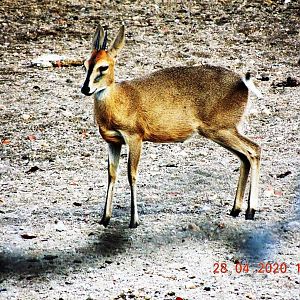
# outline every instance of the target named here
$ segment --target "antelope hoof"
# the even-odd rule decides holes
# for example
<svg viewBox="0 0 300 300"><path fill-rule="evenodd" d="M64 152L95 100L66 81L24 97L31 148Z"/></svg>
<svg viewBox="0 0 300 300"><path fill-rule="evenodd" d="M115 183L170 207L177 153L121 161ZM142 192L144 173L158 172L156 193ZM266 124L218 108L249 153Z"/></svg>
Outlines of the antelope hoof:
<svg viewBox="0 0 300 300"><path fill-rule="evenodd" d="M245 217L246 220L254 220L255 210L256 209L247 209Z"/></svg>
<svg viewBox="0 0 300 300"><path fill-rule="evenodd" d="M230 216L234 217L238 217L238 216L241 211L242 210L238 209L233 208L230 213Z"/></svg>
<svg viewBox="0 0 300 300"><path fill-rule="evenodd" d="M138 228L136 227L140 224L139 223L138 221L131 221L129 227L130 228Z"/></svg>
<svg viewBox="0 0 300 300"><path fill-rule="evenodd" d="M100 222L100 225L104 225L102 226L107 227L110 221L110 217L105 217L103 216Z"/></svg>

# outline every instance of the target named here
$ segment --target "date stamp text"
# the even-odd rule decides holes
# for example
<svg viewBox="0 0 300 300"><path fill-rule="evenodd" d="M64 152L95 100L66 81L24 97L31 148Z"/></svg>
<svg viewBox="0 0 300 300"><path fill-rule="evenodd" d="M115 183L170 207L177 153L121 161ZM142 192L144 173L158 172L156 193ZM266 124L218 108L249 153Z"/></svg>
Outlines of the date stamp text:
<svg viewBox="0 0 300 300"><path fill-rule="evenodd" d="M270 274L283 274L291 272L296 273L300 275L300 263L291 266L284 262L259 262L253 265L253 264L243 263L235 263L232 267L232 264L228 264L225 262L215 262L213 266L213 274L224 274L229 272L239 274L247 273Z"/></svg>

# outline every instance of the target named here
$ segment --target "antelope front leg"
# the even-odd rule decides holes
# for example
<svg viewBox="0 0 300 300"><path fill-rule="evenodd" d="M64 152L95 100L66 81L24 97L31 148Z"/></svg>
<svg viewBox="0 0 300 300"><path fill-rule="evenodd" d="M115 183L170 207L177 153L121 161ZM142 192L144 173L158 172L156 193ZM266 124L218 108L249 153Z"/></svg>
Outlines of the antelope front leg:
<svg viewBox="0 0 300 300"><path fill-rule="evenodd" d="M113 192L115 183L117 176L117 171L119 163L120 154L122 145L120 144L108 144L108 186L105 205L103 216L100 222L100 224L101 224L106 227L109 223L110 219L112 215L112 204Z"/></svg>
<svg viewBox="0 0 300 300"><path fill-rule="evenodd" d="M142 142L140 138L138 136L134 137L131 136L127 139L126 139L128 146L129 150L128 163L128 178L131 190L131 219L129 227L131 228L135 228L139 225L139 221L137 207L137 189L136 185L138 168L141 152Z"/></svg>

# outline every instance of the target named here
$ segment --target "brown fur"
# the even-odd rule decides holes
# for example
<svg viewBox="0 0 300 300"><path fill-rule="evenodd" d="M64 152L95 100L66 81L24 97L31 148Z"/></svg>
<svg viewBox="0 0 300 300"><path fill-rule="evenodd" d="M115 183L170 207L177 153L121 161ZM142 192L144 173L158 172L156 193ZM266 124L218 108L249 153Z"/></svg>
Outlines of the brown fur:
<svg viewBox="0 0 300 300"><path fill-rule="evenodd" d="M103 137L108 142L105 131L128 131L132 134L138 134L143 141L158 142L158 143L184 141L192 134L197 131L204 135L207 130L211 131L223 128L233 128L240 122L247 102L248 90L238 75L226 69L208 66L200 66L198 67L187 67L164 69L142 78L111 85L109 97L104 102L95 100L95 111L96 119Z"/></svg>

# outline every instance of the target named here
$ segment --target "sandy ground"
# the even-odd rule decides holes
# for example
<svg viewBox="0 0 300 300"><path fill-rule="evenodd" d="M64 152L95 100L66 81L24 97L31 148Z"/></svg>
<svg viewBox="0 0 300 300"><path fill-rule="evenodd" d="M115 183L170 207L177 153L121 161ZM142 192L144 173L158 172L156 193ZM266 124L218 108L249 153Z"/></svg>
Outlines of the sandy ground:
<svg viewBox="0 0 300 300"><path fill-rule="evenodd" d="M300 7L296 0L286 5L279 1L120 1L25 1L3 0L0 4L0 55L1 59L0 140L0 299L268 299L299 299L300 281L300 233L299 159L300 39ZM225 66L242 74L250 70L264 96L263 100L251 97L252 105L245 130L246 134L263 147L260 192L260 208L254 221L245 221L244 212L236 219L229 216L237 184L239 161L227 151L210 141L196 137L183 144L144 144L139 177L139 210L141 225L136 229L129 229L129 189L126 173L127 153L123 150L112 219L108 229L99 224L104 204L107 182L106 158L108 149L94 125L92 98L80 95L80 87L84 79L84 71L81 66L38 68L31 65L32 60L43 54L56 54L79 60L89 56L91 35L98 22L108 26L110 41L123 21L126 25L126 45L118 62L116 73L118 80L137 77L168 66L209 64Z"/></svg>

